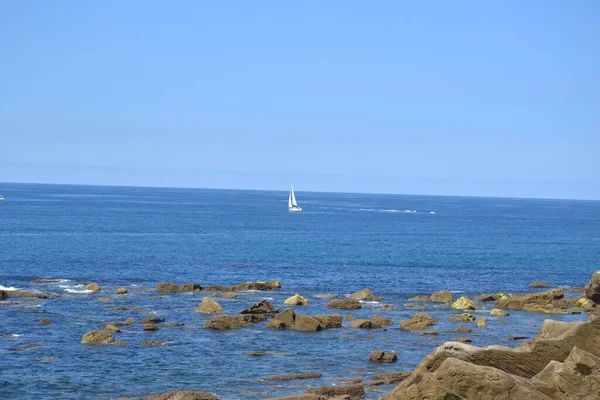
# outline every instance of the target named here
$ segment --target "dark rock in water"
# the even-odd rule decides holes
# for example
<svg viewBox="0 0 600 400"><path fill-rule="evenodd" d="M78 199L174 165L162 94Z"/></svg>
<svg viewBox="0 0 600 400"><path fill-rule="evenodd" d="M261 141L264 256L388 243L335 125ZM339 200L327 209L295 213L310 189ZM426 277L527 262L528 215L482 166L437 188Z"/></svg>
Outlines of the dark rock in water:
<svg viewBox="0 0 600 400"><path fill-rule="evenodd" d="M323 396L331 397L342 396L347 396L346 398L350 400L361 399L365 398L365 392L364 385L359 385L339 386L323 387L307 389L305 393L310 394L315 394Z"/></svg>
<svg viewBox="0 0 600 400"><path fill-rule="evenodd" d="M2 290L0 290L0 300L6 300L8 297L8 295L6 291Z"/></svg>
<svg viewBox="0 0 600 400"><path fill-rule="evenodd" d="M34 280L33 283L38 284L54 284L59 283L64 281L61 279L36 279L38 280Z"/></svg>
<svg viewBox="0 0 600 400"><path fill-rule="evenodd" d="M530 338L528 336L518 335L509 335L509 339L512 340L522 340Z"/></svg>
<svg viewBox="0 0 600 400"><path fill-rule="evenodd" d="M278 329L283 329L287 327L291 327L295 324L296 316L295 312L290 308L288 308L275 316L267 325L267 327Z"/></svg>
<svg viewBox="0 0 600 400"><path fill-rule="evenodd" d="M163 326L168 327L178 327L183 326L186 324L182 322L174 322L172 323L167 323Z"/></svg>
<svg viewBox="0 0 600 400"><path fill-rule="evenodd" d="M426 331L422 331L418 334L423 335L432 335L436 336L439 335L439 332L435 330L428 330Z"/></svg>
<svg viewBox="0 0 600 400"><path fill-rule="evenodd" d="M158 326L152 323L146 323L145 325L144 323L143 330L146 331L155 331L160 329Z"/></svg>
<svg viewBox="0 0 600 400"><path fill-rule="evenodd" d="M380 296L376 296L367 288L361 290L350 295L350 298L357 300L370 301L376 301L383 300L384 298Z"/></svg>
<svg viewBox="0 0 600 400"><path fill-rule="evenodd" d="M117 288L115 293L118 295L123 295L128 293L128 290L126 288L120 287L121 288Z"/></svg>
<svg viewBox="0 0 600 400"><path fill-rule="evenodd" d="M331 308L339 309L352 310L360 309L361 305L359 301L353 300L333 300L324 306Z"/></svg>
<svg viewBox="0 0 600 400"><path fill-rule="evenodd" d="M471 328L465 327L459 327L455 328L455 331L461 333L470 333L472 331Z"/></svg>
<svg viewBox="0 0 600 400"><path fill-rule="evenodd" d="M478 296L473 300L480 302L488 302L497 301L500 297L495 294L483 294Z"/></svg>
<svg viewBox="0 0 600 400"><path fill-rule="evenodd" d="M430 296L430 300L433 302L449 303L452 302L453 298L453 294L449 291L442 291L434 293Z"/></svg>
<svg viewBox="0 0 600 400"><path fill-rule="evenodd" d="M110 344L114 342L114 338L112 336L109 331L103 330L94 330L89 332L88 332L82 336L81 343L84 344Z"/></svg>
<svg viewBox="0 0 600 400"><path fill-rule="evenodd" d="M47 299L51 299L60 298L63 297L57 294L41 293L32 292L17 290L11 290L9 291L3 291L6 295L8 297L30 298Z"/></svg>
<svg viewBox="0 0 600 400"><path fill-rule="evenodd" d="M43 319L38 322L39 325L47 325L51 324L51 321L48 319Z"/></svg>
<svg viewBox="0 0 600 400"><path fill-rule="evenodd" d="M199 284L193 283L179 285L174 283L164 282L160 282L156 287L156 291L161 292L178 293L198 291L202 290L202 288Z"/></svg>
<svg viewBox="0 0 600 400"><path fill-rule="evenodd" d="M534 288L546 288L551 287L550 285L544 282L537 281L529 284L528 286Z"/></svg>
<svg viewBox="0 0 600 400"><path fill-rule="evenodd" d="M468 313L463 313L459 315L451 316L448 321L455 322L472 322L476 321L476 317L472 314Z"/></svg>
<svg viewBox="0 0 600 400"><path fill-rule="evenodd" d="M215 317L209 321L204 324L204 328L216 330L222 330L237 329L249 326L255 323L264 322L268 318L268 314L246 314L248 315L227 316L223 316Z"/></svg>
<svg viewBox="0 0 600 400"><path fill-rule="evenodd" d="M376 363L389 363L396 362L398 357L396 356L398 356L396 352L386 352L378 350L375 350L370 353L369 360Z"/></svg>
<svg viewBox="0 0 600 400"><path fill-rule="evenodd" d="M96 283L88 283L90 284L86 284L85 288L92 291L97 292L101 291L101 287Z"/></svg>
<svg viewBox="0 0 600 400"><path fill-rule="evenodd" d="M371 329L377 329L381 328L381 326L372 321L365 319L357 319L353 321L352 321L350 325L352 328Z"/></svg>
<svg viewBox="0 0 600 400"><path fill-rule="evenodd" d="M130 325L135 322L135 319L133 318L129 318L122 322L115 322L103 323L106 325L123 326Z"/></svg>
<svg viewBox="0 0 600 400"><path fill-rule="evenodd" d="M126 306L119 306L115 307L107 308L110 310L124 311L129 310L136 310L136 311L145 309L143 308L145 307L135 306L130 307Z"/></svg>
<svg viewBox="0 0 600 400"><path fill-rule="evenodd" d="M150 317L148 318L143 319L139 322L144 323L160 323L165 322L165 320L164 318L156 317Z"/></svg>
<svg viewBox="0 0 600 400"><path fill-rule="evenodd" d="M112 333L117 333L122 332L121 329L116 326L111 324L107 324L104 329Z"/></svg>
<svg viewBox="0 0 600 400"><path fill-rule="evenodd" d="M600 270L596 270L593 274L588 284L584 287L585 296L590 300L597 304L600 304Z"/></svg>
<svg viewBox="0 0 600 400"><path fill-rule="evenodd" d="M375 323L379 325L393 325L393 321L390 319L382 317L378 315L373 315L370 319Z"/></svg>
<svg viewBox="0 0 600 400"><path fill-rule="evenodd" d="M109 298L104 298L100 297L96 299L99 302L101 302L108 303L113 301Z"/></svg>
<svg viewBox="0 0 600 400"><path fill-rule="evenodd" d="M296 315L295 322L292 328L295 330L303 332L316 332L322 330L321 324L317 319L310 316L304 315Z"/></svg>
<svg viewBox="0 0 600 400"><path fill-rule="evenodd" d="M150 340L144 340L143 342L142 340L141 346L146 347L155 346L159 346L163 345L167 343L165 340L156 341Z"/></svg>
<svg viewBox="0 0 600 400"><path fill-rule="evenodd" d="M418 330L423 329L428 326L432 326L438 323L437 319L425 313L412 314L409 320L402 320L400 323L400 328L406 330Z"/></svg>
<svg viewBox="0 0 600 400"><path fill-rule="evenodd" d="M339 314L324 314L322 315L313 315L312 317L319 321L320 324L323 329L342 328L342 316Z"/></svg>
<svg viewBox="0 0 600 400"><path fill-rule="evenodd" d="M431 300L431 296L419 295L408 299L408 301L425 302L430 302Z"/></svg>
<svg viewBox="0 0 600 400"><path fill-rule="evenodd" d="M220 304L213 300L207 297L204 297L203 300L195 311L198 312L205 314L215 314L222 313L225 311L224 310Z"/></svg>
<svg viewBox="0 0 600 400"><path fill-rule="evenodd" d="M218 400L218 398L210 393L205 392L193 391L175 391L159 394L155 394L143 399L144 400Z"/></svg>
<svg viewBox="0 0 600 400"><path fill-rule="evenodd" d="M567 303L564 297L564 289L555 289L553 290L524 295L516 295L506 298L498 300L495 304L495 308L506 309L530 311L543 311L544 308L550 312L563 310L567 308Z"/></svg>
<svg viewBox="0 0 600 400"><path fill-rule="evenodd" d="M234 285L230 286L223 286L213 285L205 288L205 290L225 292L252 291L250 290L263 291L269 291L278 290L282 287L279 281L264 281L262 282L247 282Z"/></svg>
<svg viewBox="0 0 600 400"><path fill-rule="evenodd" d="M292 380L307 379L312 379L319 378L323 375L322 374L317 372L313 372L309 373L302 373L290 374L270 376L265 380L269 381Z"/></svg>
<svg viewBox="0 0 600 400"><path fill-rule="evenodd" d="M273 307L269 301L270 300L264 300L242 311L241 314L272 314L277 312L278 310Z"/></svg>
<svg viewBox="0 0 600 400"><path fill-rule="evenodd" d="M455 341L458 342L465 343L469 343L473 341L469 338L463 337L459 337L461 338L456 338Z"/></svg>
<svg viewBox="0 0 600 400"><path fill-rule="evenodd" d="M385 304L380 307L376 308L376 310L381 311L390 311L395 309L396 308L392 305L388 304Z"/></svg>

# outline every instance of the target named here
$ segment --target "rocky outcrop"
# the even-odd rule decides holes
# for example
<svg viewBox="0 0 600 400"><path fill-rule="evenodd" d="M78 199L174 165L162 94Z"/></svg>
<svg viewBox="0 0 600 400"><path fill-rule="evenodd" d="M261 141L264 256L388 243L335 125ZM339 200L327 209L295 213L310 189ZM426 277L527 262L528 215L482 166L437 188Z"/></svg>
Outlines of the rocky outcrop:
<svg viewBox="0 0 600 400"><path fill-rule="evenodd" d="M369 359L371 362L380 363L389 363L396 362L398 357L397 358L398 354L395 352L386 352L378 350L375 350L370 353Z"/></svg>
<svg viewBox="0 0 600 400"><path fill-rule="evenodd" d="M148 347L165 345L167 342L164 340L157 341L151 340L143 340L141 344L142 347Z"/></svg>
<svg viewBox="0 0 600 400"><path fill-rule="evenodd" d="M544 282L538 281L528 284L530 285L527 286L534 288L547 288L551 287L550 285Z"/></svg>
<svg viewBox="0 0 600 400"><path fill-rule="evenodd" d="M302 296L298 294L296 294L284 300L284 304L294 306L307 306L309 303L307 299Z"/></svg>
<svg viewBox="0 0 600 400"><path fill-rule="evenodd" d="M359 301L355 300L333 300L324 306L331 308L339 309L352 310L360 309L361 305Z"/></svg>
<svg viewBox="0 0 600 400"><path fill-rule="evenodd" d="M233 292L228 291L224 292L220 291L213 291L212 294L213 297L233 298L237 298L237 294Z"/></svg>
<svg viewBox="0 0 600 400"><path fill-rule="evenodd" d="M477 320L476 325L478 327L486 327L487 325L487 319L486 317L482 317Z"/></svg>
<svg viewBox="0 0 600 400"><path fill-rule="evenodd" d="M498 300L495 304L495 308L517 310L541 312L555 312L564 313L567 307L567 303L564 297L564 289L555 289L553 290L524 295L516 295L506 298Z"/></svg>
<svg viewBox="0 0 600 400"><path fill-rule="evenodd" d="M354 400L363 399L365 396L365 390L363 385L351 385L347 386L339 386L323 387L307 389L306 392L308 394L313 394L330 397L345 396L345 399L350 400Z"/></svg>
<svg viewBox="0 0 600 400"><path fill-rule="evenodd" d="M366 288L361 290L360 290L350 295L349 297L356 300L369 301L379 301L384 299L384 297L378 296L373 295L373 294L370 289Z"/></svg>
<svg viewBox="0 0 600 400"><path fill-rule="evenodd" d="M155 290L159 292L176 293L190 292L199 291L203 289L199 284L193 283L184 284L180 285L173 283L166 282L162 282L157 285Z"/></svg>
<svg viewBox="0 0 600 400"><path fill-rule="evenodd" d="M303 373L289 374L270 376L265 380L269 381L293 380L308 379L312 379L319 378L323 375L322 374L317 372L312 372L308 373Z"/></svg>
<svg viewBox="0 0 600 400"><path fill-rule="evenodd" d="M94 330L84 334L81 339L81 344L110 344L114 342L114 339L108 330Z"/></svg>
<svg viewBox="0 0 600 400"><path fill-rule="evenodd" d="M6 293L6 297L30 298L45 299L53 299L63 297L57 294L47 293L42 293L32 292L17 290L7 290L2 292Z"/></svg>
<svg viewBox="0 0 600 400"><path fill-rule="evenodd" d="M370 319L375 323L379 325L393 325L393 321L390 319L377 315L373 315Z"/></svg>
<svg viewBox="0 0 600 400"><path fill-rule="evenodd" d="M199 304L198 308L194 310L194 311L205 314L215 314L222 313L225 311L221 306L220 304L213 300L207 297L204 297L202 302Z"/></svg>
<svg viewBox="0 0 600 400"><path fill-rule="evenodd" d="M141 400L218 400L218 398L211 393L195 391L176 391L159 394L155 394Z"/></svg>
<svg viewBox="0 0 600 400"><path fill-rule="evenodd" d="M402 320L400 323L400 328L406 330L418 330L423 329L428 326L432 326L438 323L437 319L425 313L412 314L409 320Z"/></svg>
<svg viewBox="0 0 600 400"><path fill-rule="evenodd" d="M441 291L439 292L433 293L430 297L430 298L432 302L436 302L447 303L452 302L453 298L452 292L448 291Z"/></svg>
<svg viewBox="0 0 600 400"><path fill-rule="evenodd" d="M408 301L423 302L429 302L431 301L431 297L430 296L422 295L418 295L408 299Z"/></svg>
<svg viewBox="0 0 600 400"><path fill-rule="evenodd" d="M492 316L499 317L505 317L510 315L509 313L503 310L495 308L490 311L490 315Z"/></svg>
<svg viewBox="0 0 600 400"><path fill-rule="evenodd" d="M247 282L226 287L218 287L221 289L214 289L227 292L250 291L250 290L265 291L279 290L281 287L280 281L262 281L260 282Z"/></svg>
<svg viewBox="0 0 600 400"><path fill-rule="evenodd" d="M593 274L589 282L584 289L585 296L596 304L600 304L600 270L596 270Z"/></svg>
<svg viewBox="0 0 600 400"><path fill-rule="evenodd" d="M480 302L486 302L497 301L500 297L494 294L483 294L478 296L473 300Z"/></svg>
<svg viewBox="0 0 600 400"><path fill-rule="evenodd" d="M143 319L139 322L144 323L160 323L165 322L165 319L160 317L151 317Z"/></svg>
<svg viewBox="0 0 600 400"><path fill-rule="evenodd" d="M462 314L449 317L449 321L454 322L472 322L476 321L476 317L472 314L468 313L462 313Z"/></svg>
<svg viewBox="0 0 600 400"><path fill-rule="evenodd" d="M586 310L591 310L597 307L596 303L590 299L586 297L582 297L573 302L573 306L576 307Z"/></svg>
<svg viewBox="0 0 600 400"><path fill-rule="evenodd" d="M241 314L272 314L277 312L278 310L273 307L269 300L264 300L258 303L257 303L250 307L242 311Z"/></svg>
<svg viewBox="0 0 600 400"><path fill-rule="evenodd" d="M96 283L90 283L85 286L86 290L90 290L96 292L97 292L101 291L101 287Z"/></svg>
<svg viewBox="0 0 600 400"><path fill-rule="evenodd" d="M249 326L255 323L264 322L268 318L268 314L246 314L248 315L226 316L215 317L204 324L204 328L216 330L221 330L238 329Z"/></svg>
<svg viewBox="0 0 600 400"><path fill-rule="evenodd" d="M118 333L122 332L122 330L116 326L111 324L107 324L104 329L112 333Z"/></svg>
<svg viewBox="0 0 600 400"><path fill-rule="evenodd" d="M291 328L298 331L305 332L316 332L322 330L322 327L320 323L317 319L310 316L304 315L296 315L295 321Z"/></svg>
<svg viewBox="0 0 600 400"><path fill-rule="evenodd" d="M370 320L366 319L357 319L353 321L352 321L350 325L350 327L354 328L369 329L377 329L381 328L381 326Z"/></svg>
<svg viewBox="0 0 600 400"><path fill-rule="evenodd" d="M153 323L147 323L143 325L143 330L146 331L156 331L160 329L158 326Z"/></svg>
<svg viewBox="0 0 600 400"><path fill-rule="evenodd" d="M342 316L339 314L326 314L322 315L315 315L311 317L317 319L320 323L322 328L325 329L342 328Z"/></svg>
<svg viewBox="0 0 600 400"><path fill-rule="evenodd" d="M476 310L477 308L476 306L471 300L464 296L462 296L456 300L451 306L452 308L460 310Z"/></svg>
<svg viewBox="0 0 600 400"><path fill-rule="evenodd" d="M409 372L397 372L395 373L376 374L372 376L372 381L381 381L385 384L399 383L403 381L409 377L413 373Z"/></svg>
<svg viewBox="0 0 600 400"><path fill-rule="evenodd" d="M342 326L342 316L338 314L309 316L297 314L291 309L287 309L276 315L272 320L267 323L267 327L274 329L292 329L304 332L315 332L323 329L338 328Z"/></svg>
<svg viewBox="0 0 600 400"><path fill-rule="evenodd" d="M122 287L118 288L117 287L115 294L119 295L123 295L128 293L128 290L126 288Z"/></svg>

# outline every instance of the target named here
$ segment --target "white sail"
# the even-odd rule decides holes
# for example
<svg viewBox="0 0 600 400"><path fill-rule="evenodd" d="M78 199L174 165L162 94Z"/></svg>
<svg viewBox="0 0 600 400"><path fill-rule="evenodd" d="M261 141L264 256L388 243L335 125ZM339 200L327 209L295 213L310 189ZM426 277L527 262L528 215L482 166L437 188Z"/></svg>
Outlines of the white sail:
<svg viewBox="0 0 600 400"><path fill-rule="evenodd" d="M292 193L294 192L290 191L288 198L288 208L292 208L293 204L292 203Z"/></svg>
<svg viewBox="0 0 600 400"><path fill-rule="evenodd" d="M294 192L293 187L291 187L290 196L291 206L296 207L298 206L296 201Z"/></svg>

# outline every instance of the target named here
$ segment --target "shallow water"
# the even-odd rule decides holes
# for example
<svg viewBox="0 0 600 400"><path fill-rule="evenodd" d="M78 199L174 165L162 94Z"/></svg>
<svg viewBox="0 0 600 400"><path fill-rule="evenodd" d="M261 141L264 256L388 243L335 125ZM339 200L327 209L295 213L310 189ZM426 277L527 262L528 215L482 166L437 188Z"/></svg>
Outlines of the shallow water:
<svg viewBox="0 0 600 400"><path fill-rule="evenodd" d="M448 289L469 296L490 292L529 293L528 282L540 280L564 287L584 285L598 265L600 253L600 201L476 198L295 192L303 213L287 213L287 192L98 187L83 186L0 184L0 191L7 200L0 202L0 285L62 294L64 298L52 300L14 299L22 304L0 306L0 383L5 398L105 398L131 396L181 389L211 391L223 399L262 398L303 392L306 387L340 384L335 378L368 377L372 374L410 370L439 343L468 335L475 345L519 345L507 339L510 333L534 336L546 315L514 312L507 318L490 318L486 329L447 321L456 311L429 303L427 312L439 319L440 336L423 336L398 329L398 322L416 311L403 308L410 296ZM396 323L386 330L360 330L347 327L315 333L269 330L262 323L236 331L214 332L201 328L209 317L193 312L204 294L172 294L157 300L154 286L161 281L227 285L246 281L279 279L284 287L278 292L241 292L237 299L217 299L233 315L268 296L277 308L291 294L300 293L312 302L298 311L307 314L331 313L317 293L336 293L341 297L367 286L397 308L392 311L376 312L377 304L364 304L361 310L340 312L354 317L385 316ZM144 318L153 312L171 322L185 322L185 326L145 333L137 322L115 336L129 346L86 346L79 343L82 333L101 327L100 322ZM269 375L313 371L324 373L321 379L286 382L262 382ZM399 351L399 362L380 366L367 361L372 349ZM87 292L76 283L94 281L103 287L101 294ZM168 340L164 347L140 347L141 340ZM109 310L120 305L145 307L138 311ZM52 284L33 284L39 278L66 279ZM249 351L276 351L263 357L247 357ZM471 326L473 333L454 333L455 326ZM550 316L555 319L581 320L585 315ZM113 296L116 287L128 287L127 296ZM52 320L51 326L36 325L43 317ZM112 297L112 303L98 303L97 297ZM378 398L383 392L373 391L368 398ZM390 385L375 390L391 391Z"/></svg>

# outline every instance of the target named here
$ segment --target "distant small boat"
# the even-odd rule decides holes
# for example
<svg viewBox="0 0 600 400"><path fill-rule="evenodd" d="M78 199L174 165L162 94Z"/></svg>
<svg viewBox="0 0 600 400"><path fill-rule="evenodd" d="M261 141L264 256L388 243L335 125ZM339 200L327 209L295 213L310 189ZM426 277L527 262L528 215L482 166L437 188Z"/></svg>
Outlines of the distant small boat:
<svg viewBox="0 0 600 400"><path fill-rule="evenodd" d="M435 214L435 211L431 211L428 213L432 214Z"/></svg>
<svg viewBox="0 0 600 400"><path fill-rule="evenodd" d="M4 198L1 194L0 196L0 200L4 200Z"/></svg>
<svg viewBox="0 0 600 400"><path fill-rule="evenodd" d="M298 212L302 211L302 208L298 206L295 196L292 184L291 189L288 198L288 210L292 212Z"/></svg>

